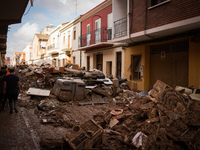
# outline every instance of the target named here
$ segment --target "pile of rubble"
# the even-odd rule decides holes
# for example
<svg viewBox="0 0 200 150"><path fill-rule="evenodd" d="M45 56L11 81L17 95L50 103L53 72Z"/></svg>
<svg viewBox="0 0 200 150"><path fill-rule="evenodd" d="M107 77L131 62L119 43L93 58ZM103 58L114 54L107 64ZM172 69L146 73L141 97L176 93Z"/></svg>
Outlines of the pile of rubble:
<svg viewBox="0 0 200 150"><path fill-rule="evenodd" d="M68 146L74 149L78 149L83 148L88 149L92 148L107 149L135 149L133 148L145 149L200 149L200 102L191 99L189 96L179 93L160 81L156 81L158 82L154 85L154 89L149 92L147 96L137 97L127 105L127 104L119 106L118 107L103 114L96 114L93 116L93 120L87 121L79 126L74 126L72 129L64 138ZM86 129L81 127L86 125L89 121L91 125ZM153 94L156 97L152 97Z"/></svg>
<svg viewBox="0 0 200 150"><path fill-rule="evenodd" d="M35 112L40 119L42 124L50 124L54 126L60 126L68 128L69 132L64 136L62 141L65 146L72 149L158 149L200 149L200 101L194 100L190 97L191 91L188 95L187 89L182 90L174 89L159 80L154 84L153 89L148 92L144 91L138 93L131 91L125 83L119 84L119 79L110 79L103 77L101 78L102 74L96 70L93 72L87 72L80 70L69 68L70 64L69 64L63 73L47 73L43 70L41 74L37 70L21 83L29 85L26 87L41 87L41 89L29 89L30 91L21 95L20 105L24 107L34 108L30 106L38 107ZM87 105L93 107L100 104L105 105L111 104L110 110L106 111L100 111L92 116L93 118L81 123L76 120L76 118L70 117L65 113L70 113L66 107L71 106L71 107L76 106L83 108ZM52 78L52 84L49 84L50 90L44 91L42 90L47 84ZM100 79L96 78L99 74ZM41 78L41 82L37 81ZM27 82L28 79L31 83Z"/></svg>

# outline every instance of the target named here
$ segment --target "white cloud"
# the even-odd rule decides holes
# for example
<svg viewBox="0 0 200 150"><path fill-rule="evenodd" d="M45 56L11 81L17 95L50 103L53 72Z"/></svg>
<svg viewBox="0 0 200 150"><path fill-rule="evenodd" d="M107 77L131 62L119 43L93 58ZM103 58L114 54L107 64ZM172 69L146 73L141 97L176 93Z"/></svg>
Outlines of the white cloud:
<svg viewBox="0 0 200 150"><path fill-rule="evenodd" d="M39 29L38 24L34 23L26 22L28 23L26 23L14 33L13 32L13 37L16 38L12 40L8 40L7 44L7 48L6 55L8 57L12 57L14 54L14 52L19 52L23 51L23 50L28 43L32 42L34 35L34 34L39 32ZM12 28L11 29L12 31Z"/></svg>
<svg viewBox="0 0 200 150"><path fill-rule="evenodd" d="M44 21L48 20L48 16L47 18L44 14L40 13L36 13L32 16L36 19L39 20Z"/></svg>
<svg viewBox="0 0 200 150"><path fill-rule="evenodd" d="M24 41L25 42L31 42L33 38L34 34L39 32L39 29L38 24L35 23L31 24L29 23L31 22L28 22L25 24L20 28L13 34L14 37L19 39L20 40Z"/></svg>
<svg viewBox="0 0 200 150"><path fill-rule="evenodd" d="M66 5L67 0L58 0L65 5Z"/></svg>
<svg viewBox="0 0 200 150"><path fill-rule="evenodd" d="M23 50L26 46L28 43L32 42L34 34L39 32L40 31L39 26L40 24L40 26L44 24L48 25L51 21L54 25L57 22L61 23L64 22L68 21L74 17L77 11L77 15L83 14L90 10L105 0L39 0L35 0L34 3L32 10L24 19L29 16L32 17L29 21L31 21L26 23L20 28L16 30L18 31L11 29L10 33L13 33L13 37L7 42L7 52L6 56L10 57L14 56L14 52L24 51ZM32 16L30 16L31 12L34 12ZM34 19L34 23L29 23L33 21L33 17ZM77 3L77 10L76 8L76 1ZM16 25L17 27L20 25Z"/></svg>
<svg viewBox="0 0 200 150"><path fill-rule="evenodd" d="M22 40L18 40L16 41L9 41L7 44L6 56L12 58L14 56L14 52L22 52L25 47L25 45L26 45L29 43Z"/></svg>
<svg viewBox="0 0 200 150"><path fill-rule="evenodd" d="M76 1L77 1L77 12L78 14L82 14L85 13L99 4L105 0L60 0L59 1L55 0L38 0L40 1L36 1L33 3L37 6L41 6L39 7L45 8L50 12L59 13L59 15L65 16L69 16L71 14L75 14L76 12Z"/></svg>

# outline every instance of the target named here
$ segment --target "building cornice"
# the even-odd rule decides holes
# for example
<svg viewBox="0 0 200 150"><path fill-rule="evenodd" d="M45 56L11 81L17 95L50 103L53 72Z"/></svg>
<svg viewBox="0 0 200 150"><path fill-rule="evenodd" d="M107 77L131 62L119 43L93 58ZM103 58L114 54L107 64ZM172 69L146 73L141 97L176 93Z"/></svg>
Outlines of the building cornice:
<svg viewBox="0 0 200 150"><path fill-rule="evenodd" d="M103 9L107 7L112 4L112 0L110 0L106 2L101 5L93 10L82 17L80 18L80 22L81 22L85 20L93 15L97 13Z"/></svg>
<svg viewBox="0 0 200 150"><path fill-rule="evenodd" d="M60 29L61 27L61 25L60 25L54 29L50 34L50 35L54 33Z"/></svg>
<svg viewBox="0 0 200 150"><path fill-rule="evenodd" d="M61 33L72 27L80 22L80 17L78 17L78 18L74 20L62 28L60 30Z"/></svg>

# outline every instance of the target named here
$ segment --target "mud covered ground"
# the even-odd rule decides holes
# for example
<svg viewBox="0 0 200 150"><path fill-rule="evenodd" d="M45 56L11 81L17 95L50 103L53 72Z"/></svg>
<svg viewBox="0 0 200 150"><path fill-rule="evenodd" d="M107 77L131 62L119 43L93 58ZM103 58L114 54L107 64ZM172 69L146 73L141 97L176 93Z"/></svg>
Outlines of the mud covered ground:
<svg viewBox="0 0 200 150"><path fill-rule="evenodd" d="M153 150L174 150L179 149L200 150L200 101L192 100L188 95L176 91L160 81L159 81L149 93L141 95L123 87L118 87L117 89L103 85L99 86L94 90L86 90L86 98L80 102L96 102L93 104L80 106L80 103L76 101L64 102L60 101L51 93L49 97L33 96L27 96L25 89L19 96L19 113L10 115L7 109L0 112L0 116L2 120L0 123L0 143L1 149L9 150L12 149L20 150L35 149L39 150L56 149L69 149L64 138L66 135L70 135L74 127L80 126L91 119L99 126L102 134L97 137L98 141L90 141L92 138L88 140L90 145L83 144L83 149L108 150L124 149L129 150L136 149ZM95 103L100 100L99 104Z"/></svg>

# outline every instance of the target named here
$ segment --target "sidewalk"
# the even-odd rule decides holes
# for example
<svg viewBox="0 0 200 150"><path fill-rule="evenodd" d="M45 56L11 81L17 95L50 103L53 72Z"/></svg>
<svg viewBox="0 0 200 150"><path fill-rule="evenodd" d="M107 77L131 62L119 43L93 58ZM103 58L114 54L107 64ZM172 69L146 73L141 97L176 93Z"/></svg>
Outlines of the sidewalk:
<svg viewBox="0 0 200 150"><path fill-rule="evenodd" d="M38 143L34 142L34 138L32 136L31 131L27 126L27 124L20 110L19 113L17 113L9 114L8 109L1 111L0 114L1 121L0 122L0 149L5 150L35 150L39 148L37 148L37 144Z"/></svg>

